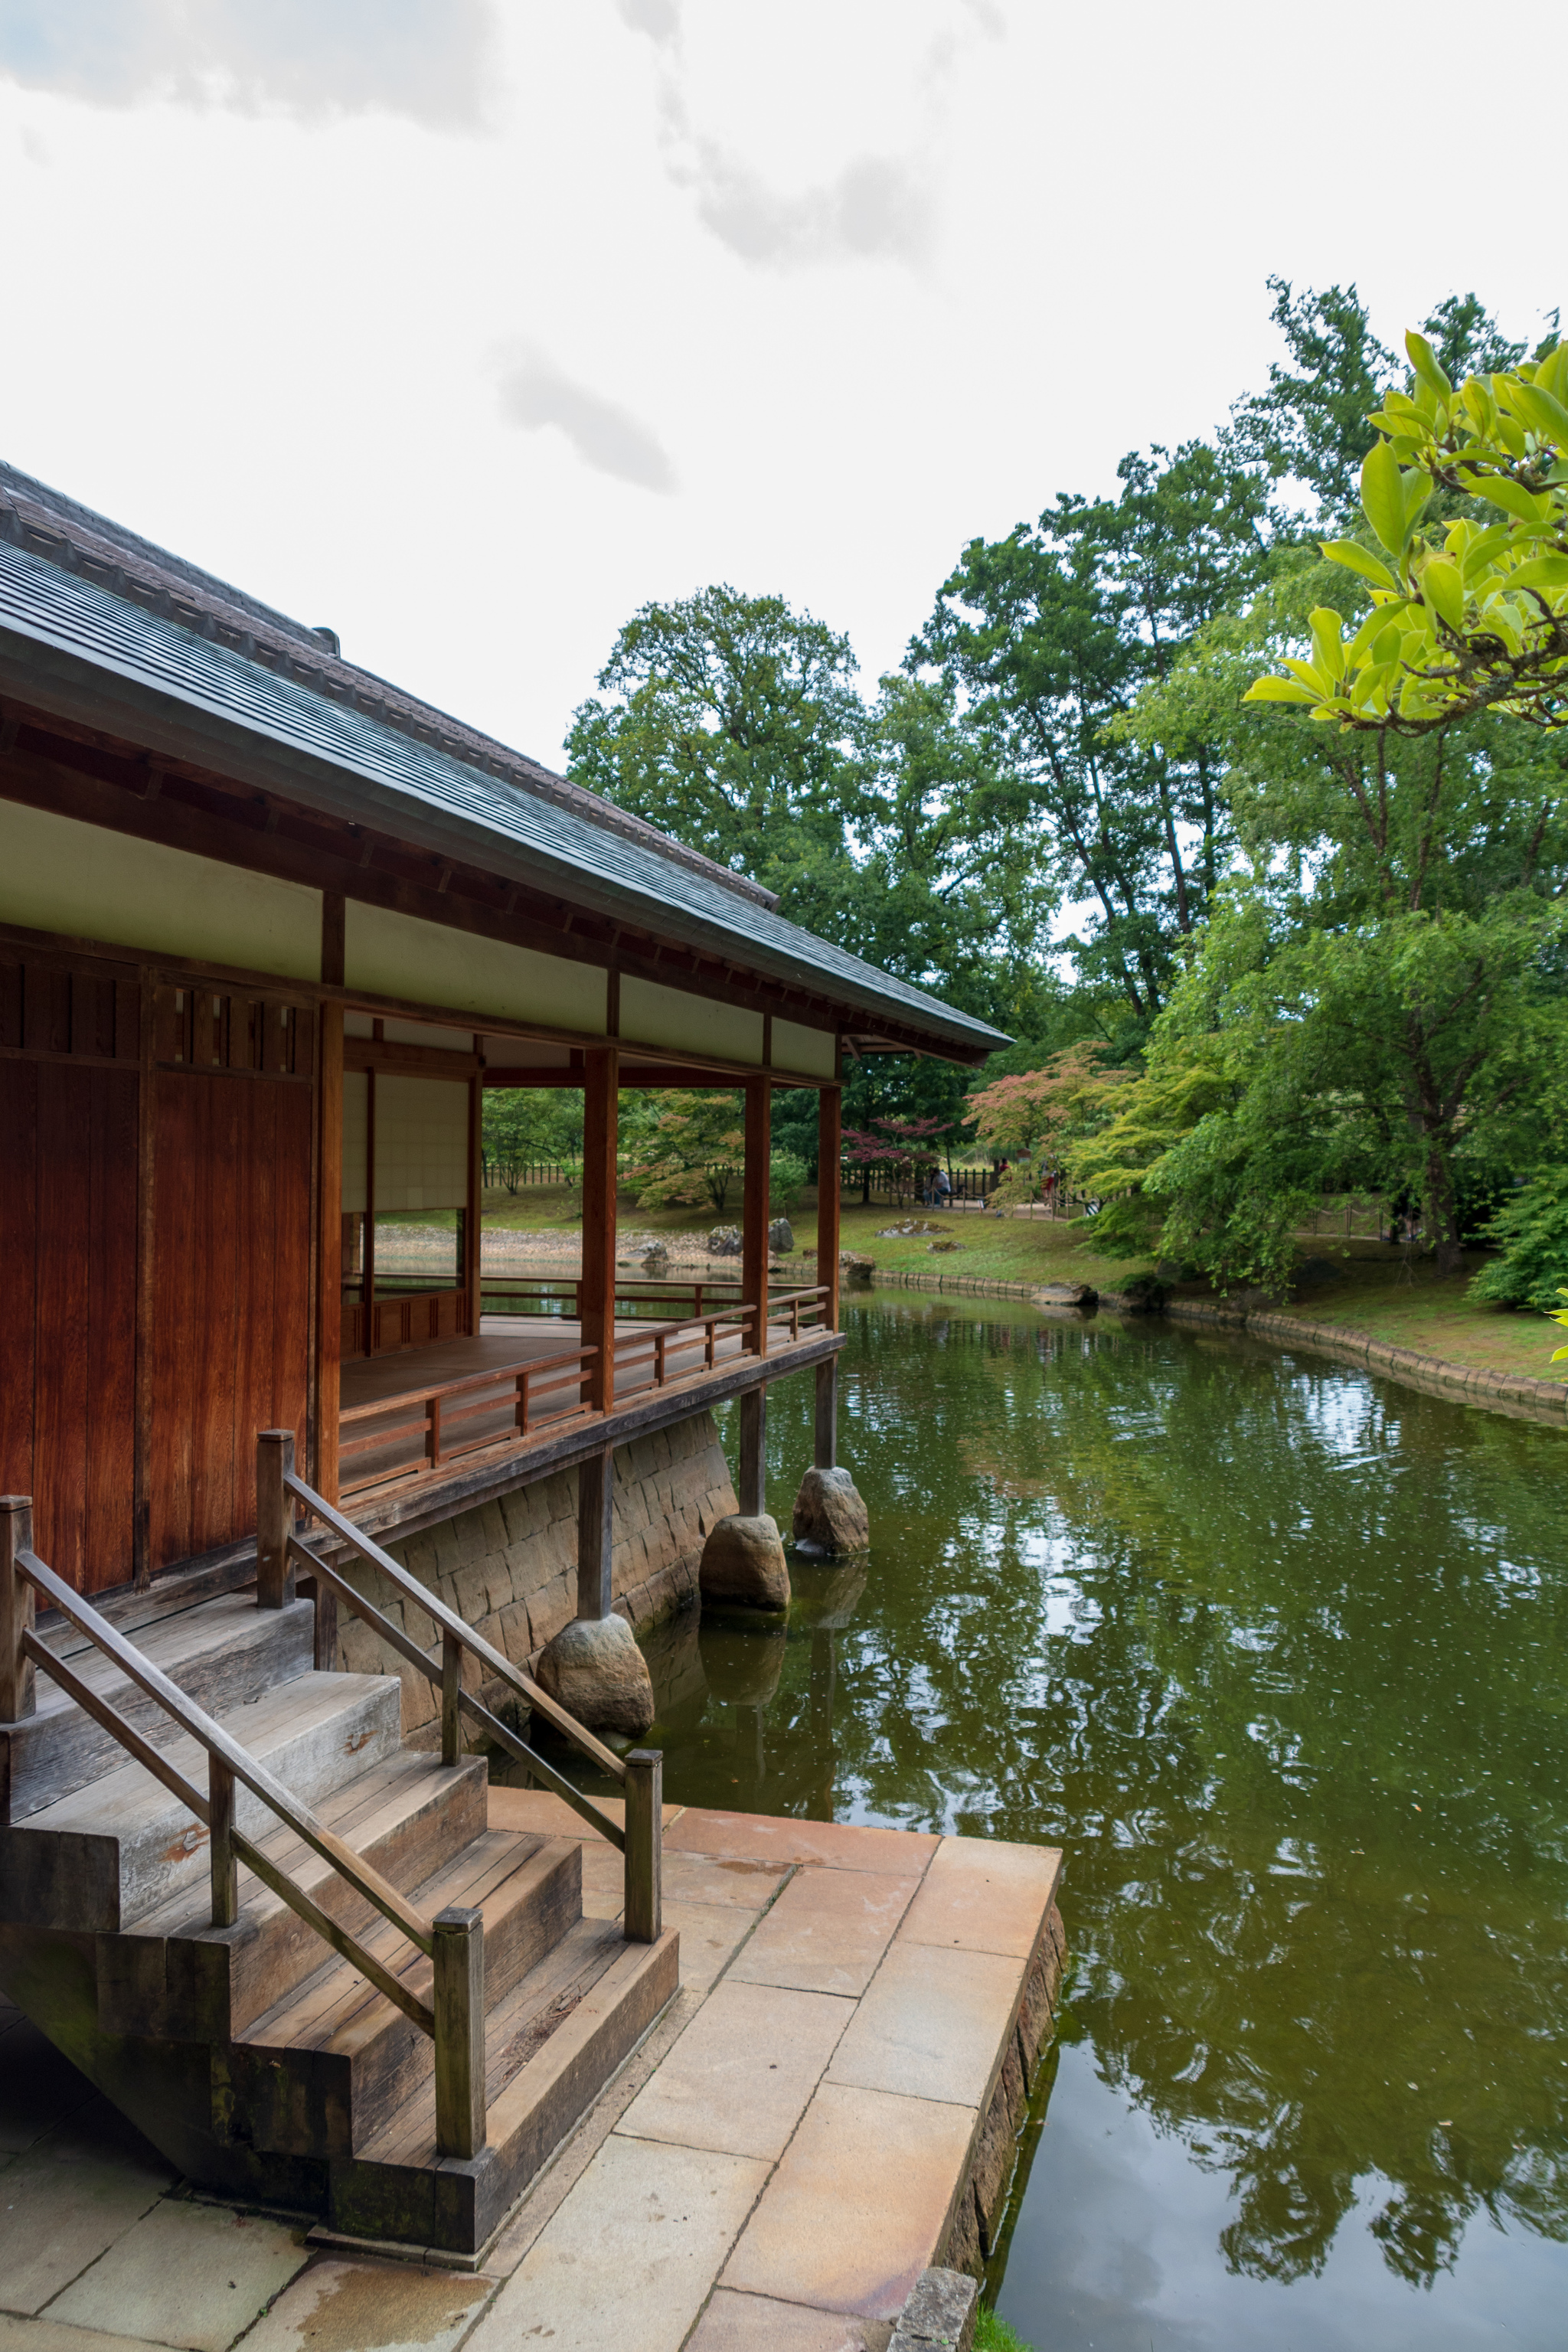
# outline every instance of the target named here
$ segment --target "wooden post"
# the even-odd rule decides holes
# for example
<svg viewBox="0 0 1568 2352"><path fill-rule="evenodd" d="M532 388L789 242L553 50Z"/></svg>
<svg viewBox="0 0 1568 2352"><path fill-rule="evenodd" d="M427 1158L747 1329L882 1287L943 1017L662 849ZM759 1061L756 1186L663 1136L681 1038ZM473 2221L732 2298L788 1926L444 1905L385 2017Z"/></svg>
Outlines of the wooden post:
<svg viewBox="0 0 1568 2352"><path fill-rule="evenodd" d="M770 1172L771 1086L766 1077L745 1081L742 1290L742 1302L756 1305L756 1317L745 1344L749 1350L764 1356L767 1352L768 1244Z"/></svg>
<svg viewBox="0 0 1568 2352"><path fill-rule="evenodd" d="M33 1715L36 1708L35 1667L23 1647L24 1636L33 1630L36 1612L34 1589L17 1573L15 1564L18 1553L33 1549L31 1496L0 1496L0 1722L16 1723Z"/></svg>
<svg viewBox="0 0 1568 2352"><path fill-rule="evenodd" d="M577 1617L601 1621L611 1614L613 1597L614 1486L614 1449L608 1446L587 1457L579 1466L578 1571Z"/></svg>
<svg viewBox="0 0 1568 2352"><path fill-rule="evenodd" d="M580 1307L582 1345L598 1349L588 1373L587 1402L594 1410L610 1412L615 1402L614 1360L618 1083L618 1049L612 1047L584 1051L584 1135L582 1196L583 1233Z"/></svg>
<svg viewBox="0 0 1568 2352"><path fill-rule="evenodd" d="M318 1107L317 1288L315 1306L315 1486L331 1503L338 1500L342 1298L343 1011L340 1003L323 1003L320 1011Z"/></svg>
<svg viewBox="0 0 1568 2352"><path fill-rule="evenodd" d="M318 1672L336 1672L338 1660L338 1597L336 1591L318 1577L315 1580L313 1659L313 1669Z"/></svg>
<svg viewBox="0 0 1568 2352"><path fill-rule="evenodd" d="M766 1513L765 1480L766 1387L760 1380L757 1385L742 1393L740 1400L740 1466L738 1500L742 1516L759 1517Z"/></svg>
<svg viewBox="0 0 1568 2352"><path fill-rule="evenodd" d="M469 1122L465 1220L466 1264L465 1270L468 1290L468 1336L478 1337L480 1329L481 1307L482 1149L482 1077L477 1074L469 1080ZM475 1047L479 1052L481 1040L476 1035Z"/></svg>
<svg viewBox="0 0 1568 2352"><path fill-rule="evenodd" d="M828 1470L837 1466L837 1361L836 1357L818 1364L816 1372L814 1461L816 1469Z"/></svg>
<svg viewBox="0 0 1568 2352"><path fill-rule="evenodd" d="M237 1866L233 1843L237 1786L233 1771L217 1757L208 1754L209 1832L212 1927L231 1927L238 1918Z"/></svg>
<svg viewBox="0 0 1568 2352"><path fill-rule="evenodd" d="M460 1760L462 1753L460 1710L461 1675L463 1650L460 1639L448 1630L442 1630L441 1730L443 1766L454 1766Z"/></svg>
<svg viewBox="0 0 1568 2352"><path fill-rule="evenodd" d="M626 1755L624 1930L626 1939L652 1944L661 1935L662 1759L661 1752L638 1749Z"/></svg>
<svg viewBox="0 0 1568 2352"><path fill-rule="evenodd" d="M283 1482L294 1471L295 1438L293 1431L275 1430L257 1433L257 1596L258 1608L279 1609L294 1599L294 1569L287 1549L295 1517L295 1505Z"/></svg>
<svg viewBox="0 0 1568 2352"><path fill-rule="evenodd" d="M817 1280L829 1293L824 1303L825 1327L837 1331L839 1320L841 1091L836 1086L819 1090L818 1140Z"/></svg>
<svg viewBox="0 0 1568 2352"><path fill-rule="evenodd" d="M435 1915L433 1938L437 2148L439 2157L471 2160L484 2147L486 2137L486 2078L483 1916L480 1910L450 1906Z"/></svg>

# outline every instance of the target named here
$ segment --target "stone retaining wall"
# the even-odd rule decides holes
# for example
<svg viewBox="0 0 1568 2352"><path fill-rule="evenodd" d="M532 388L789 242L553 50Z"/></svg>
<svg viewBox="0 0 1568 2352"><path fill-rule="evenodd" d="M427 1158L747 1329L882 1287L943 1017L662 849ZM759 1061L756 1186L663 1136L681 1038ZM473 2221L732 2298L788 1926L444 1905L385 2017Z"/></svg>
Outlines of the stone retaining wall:
<svg viewBox="0 0 1568 2352"><path fill-rule="evenodd" d="M1191 1300L1171 1300L1159 1311L1170 1319L1212 1326L1312 1349L1340 1360L1364 1364L1417 1390L1462 1401L1510 1415L1561 1424L1568 1418L1568 1383L1550 1379L1507 1374L1467 1365L1381 1340L1368 1332L1271 1310L1249 1309ZM877 1271L872 1286L889 1286L1034 1301L1041 1286L905 1270ZM1120 1293L1100 1291L1100 1306L1111 1312L1145 1313Z"/></svg>
<svg viewBox="0 0 1568 2352"><path fill-rule="evenodd" d="M1017 2162L1019 2139L1058 2006L1067 1955L1065 1930L1056 1903L1051 1903L1023 1989L1016 2024L1005 2049L992 2096L976 2136L969 2169L939 2262L949 2268L980 2278L998 2240Z"/></svg>
<svg viewBox="0 0 1568 2352"><path fill-rule="evenodd" d="M531 1671L542 1648L576 1614L577 1472L560 1472L385 1547L489 1642L519 1665ZM615 1457L614 1606L639 1631L668 1615L694 1593L703 1540L717 1519L738 1511L737 1499L712 1415L706 1412L617 1449ZM401 1674L405 1733L434 1735L438 1702L432 1685L411 1666L400 1665L376 1635L345 1608L341 1611L341 1663L344 1672ZM342 1571L401 1628L405 1608L374 1571L346 1560ZM476 1660L465 1662L465 1681L494 1706L505 1686L485 1692ZM426 1645L430 1622L410 1604L405 1630Z"/></svg>

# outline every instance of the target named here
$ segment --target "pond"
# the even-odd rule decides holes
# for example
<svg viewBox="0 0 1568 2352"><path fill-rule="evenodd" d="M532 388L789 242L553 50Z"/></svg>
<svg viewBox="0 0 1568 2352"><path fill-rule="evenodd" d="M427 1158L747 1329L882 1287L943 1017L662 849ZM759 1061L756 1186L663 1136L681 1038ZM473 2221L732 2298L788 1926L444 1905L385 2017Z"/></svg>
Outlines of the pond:
<svg viewBox="0 0 1568 2352"><path fill-rule="evenodd" d="M852 1305L841 1381L840 1453L869 1504L874 1547L865 1572L793 1564L796 1598L786 1638L677 1623L650 1645L671 1801L1060 1843L1068 1853L1062 1907L1073 1956L1054 2063L1046 2070L992 2283L1003 2315L1042 2352L1251 2352L1264 2344L1332 2352L1561 2346L1568 2336L1568 1501L1565 1433L1415 1393L1320 1359L1156 1324L1050 1321L1005 1303L908 1296ZM770 1391L770 1501L782 1521L810 1450L808 1381Z"/></svg>

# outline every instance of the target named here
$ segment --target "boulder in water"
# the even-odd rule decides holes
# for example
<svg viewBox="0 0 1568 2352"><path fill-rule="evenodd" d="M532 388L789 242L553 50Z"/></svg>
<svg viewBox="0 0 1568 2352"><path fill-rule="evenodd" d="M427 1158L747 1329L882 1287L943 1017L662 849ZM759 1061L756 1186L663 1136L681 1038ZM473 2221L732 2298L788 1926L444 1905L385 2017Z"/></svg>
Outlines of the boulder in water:
<svg viewBox="0 0 1568 2352"><path fill-rule="evenodd" d="M771 1516L734 1514L719 1519L706 1538L699 1570L699 1588L704 1601L774 1612L789 1608L791 1581L778 1528Z"/></svg>
<svg viewBox="0 0 1568 2352"><path fill-rule="evenodd" d="M847 1471L841 1468L806 1470L794 1506L793 1532L796 1548L816 1558L837 1558L866 1549L869 1543L868 1513Z"/></svg>
<svg viewBox="0 0 1568 2352"><path fill-rule="evenodd" d="M592 1729L638 1737L647 1732L655 1718L655 1705L650 1675L628 1622L614 1614L600 1620L579 1619L567 1625L544 1647L536 1675L542 1687L574 1717Z"/></svg>

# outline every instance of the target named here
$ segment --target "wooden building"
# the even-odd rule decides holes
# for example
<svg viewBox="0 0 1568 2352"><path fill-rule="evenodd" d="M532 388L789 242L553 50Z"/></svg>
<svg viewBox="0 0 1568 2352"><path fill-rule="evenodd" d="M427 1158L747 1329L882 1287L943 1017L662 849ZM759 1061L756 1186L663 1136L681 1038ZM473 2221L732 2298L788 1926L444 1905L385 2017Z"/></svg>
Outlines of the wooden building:
<svg viewBox="0 0 1568 2352"><path fill-rule="evenodd" d="M343 661L332 632L302 627L26 478L0 467L0 1985L195 2183L315 2214L337 2236L471 2257L675 1992L679 1938L661 1923L659 1758L613 1751L525 1668L541 1650L539 1597L504 1606L479 1570L426 1578L395 1552L492 1516L516 1552L563 1549L546 1652L637 1650L612 1613L616 1459L674 1445L721 1398L740 1398L742 1514L761 1510L766 1384L798 1372L816 1381L816 1466L834 1464L839 1083L846 1055L902 1049L978 1062L995 1034L782 920L766 892ZM721 1084L745 1092L744 1244L736 1282L724 1293L622 1280L616 1255L617 1100L626 1087ZM580 1087L586 1108L581 1276L548 1296L485 1299L479 1253L480 1108L485 1085ZM818 1090L823 1183L815 1283L769 1286L769 1102L779 1086ZM475 1727L625 1855L619 1913L584 1912L580 1842L492 1822ZM522 1734L522 1720L549 1723L625 1801L607 1811ZM574 1471L574 1525L530 1514ZM419 1256L394 1236L422 1218Z"/></svg>
<svg viewBox="0 0 1568 2352"><path fill-rule="evenodd" d="M975 1063L1000 1042L994 1032L781 919L767 892L343 660L331 631L301 626L22 476L0 467L0 1249L6 1298L0 1370L0 1486L34 1496L39 1553L89 1594L200 1569L214 1581L251 1572L256 1430L291 1427L314 1485L330 1497L357 1493L380 1531L417 1524L698 1404L833 1359L837 1315L835 1188L824 1186L822 1296L764 1311L767 1133L774 1087L818 1088L826 1166L835 1165L838 1083L846 1056L904 1049ZM617 1091L629 1086L740 1084L747 1100L746 1254L727 1320L704 1332L689 1313L656 1359L646 1326L616 1331L615 1173ZM482 1086L583 1087L589 1132L580 1314L495 1341L481 1334L478 1138ZM451 1211L448 1261L421 1276L376 1265L378 1225L429 1210Z"/></svg>

